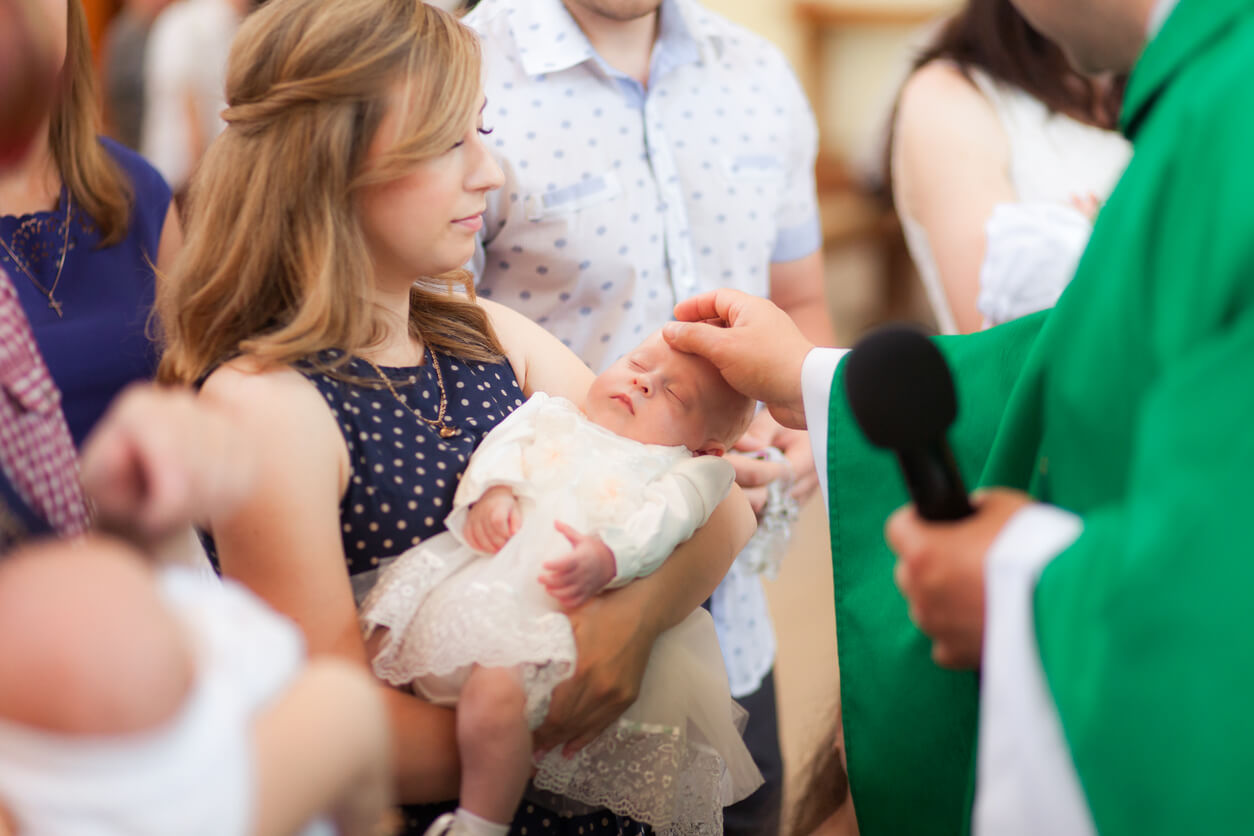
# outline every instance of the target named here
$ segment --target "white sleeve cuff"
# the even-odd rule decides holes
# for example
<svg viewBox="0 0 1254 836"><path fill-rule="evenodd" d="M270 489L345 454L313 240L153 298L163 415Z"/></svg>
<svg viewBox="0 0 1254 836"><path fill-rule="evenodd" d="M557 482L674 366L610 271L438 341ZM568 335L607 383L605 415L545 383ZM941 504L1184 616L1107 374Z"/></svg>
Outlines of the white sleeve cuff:
<svg viewBox="0 0 1254 836"><path fill-rule="evenodd" d="M1079 517L1058 507L1037 503L1024 508L1014 515L1003 528L989 550L987 572L991 577L999 566L1015 566L1030 576L1029 580L1034 585L1044 566L1078 537L1083 527Z"/></svg>
<svg viewBox="0 0 1254 836"><path fill-rule="evenodd" d="M827 348L814 348L807 355L803 363L801 379L804 410L817 474L825 506L828 504L827 457L828 417L831 388L836 368L849 349Z"/></svg>
<svg viewBox="0 0 1254 836"><path fill-rule="evenodd" d="M1083 527L1079 518L1056 507L1038 504L1025 508L1012 517L990 548L986 568L986 605L977 761L977 787L973 824L975 835L1011 833L1033 836L1062 833L1082 835L1096 832L1065 741L1059 716L1047 686L1036 639L1032 596L1043 568L1078 537Z"/></svg>

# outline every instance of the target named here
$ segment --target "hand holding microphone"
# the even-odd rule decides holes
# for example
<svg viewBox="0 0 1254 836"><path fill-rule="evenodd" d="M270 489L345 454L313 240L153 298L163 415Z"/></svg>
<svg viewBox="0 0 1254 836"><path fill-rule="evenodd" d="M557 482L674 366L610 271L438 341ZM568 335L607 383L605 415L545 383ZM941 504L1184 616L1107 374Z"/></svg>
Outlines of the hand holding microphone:
<svg viewBox="0 0 1254 836"><path fill-rule="evenodd" d="M932 657L939 666L972 669L980 664L984 625L984 562L990 547L1008 520L1032 500L1024 493L1003 489L982 490L971 503L945 434L957 415L957 402L949 369L935 344L918 332L904 327L890 327L873 333L856 346L845 361L845 384L850 406L859 425L872 444L895 451L913 503L897 510L886 523L886 538L898 558L893 577L909 604L911 620L933 640Z"/></svg>

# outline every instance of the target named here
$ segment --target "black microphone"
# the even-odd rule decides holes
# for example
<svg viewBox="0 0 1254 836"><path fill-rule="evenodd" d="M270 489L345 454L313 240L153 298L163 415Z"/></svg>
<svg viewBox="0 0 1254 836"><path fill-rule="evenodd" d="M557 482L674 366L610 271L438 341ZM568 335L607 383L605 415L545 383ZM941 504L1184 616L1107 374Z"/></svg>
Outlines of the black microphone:
<svg viewBox="0 0 1254 836"><path fill-rule="evenodd" d="M957 402L950 370L940 352L929 338L911 327L896 325L877 329L856 344L844 362L844 386L855 420L872 445L895 451L911 497L922 518L933 521L952 521L973 514L960 472L945 436L957 413Z"/></svg>

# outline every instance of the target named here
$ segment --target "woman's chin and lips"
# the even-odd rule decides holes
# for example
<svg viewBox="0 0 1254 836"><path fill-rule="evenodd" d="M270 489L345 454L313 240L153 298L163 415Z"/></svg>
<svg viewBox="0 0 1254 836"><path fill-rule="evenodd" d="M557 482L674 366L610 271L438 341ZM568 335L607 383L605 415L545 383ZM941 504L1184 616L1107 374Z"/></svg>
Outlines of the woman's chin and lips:
<svg viewBox="0 0 1254 836"><path fill-rule="evenodd" d="M461 217L453 219L452 224L458 229L463 231L473 237L483 228L483 217L484 209L479 209L477 212Z"/></svg>
<svg viewBox="0 0 1254 836"><path fill-rule="evenodd" d="M483 227L483 208L476 212L455 218L449 222L449 245L442 272L458 269L463 266L473 257L478 233Z"/></svg>

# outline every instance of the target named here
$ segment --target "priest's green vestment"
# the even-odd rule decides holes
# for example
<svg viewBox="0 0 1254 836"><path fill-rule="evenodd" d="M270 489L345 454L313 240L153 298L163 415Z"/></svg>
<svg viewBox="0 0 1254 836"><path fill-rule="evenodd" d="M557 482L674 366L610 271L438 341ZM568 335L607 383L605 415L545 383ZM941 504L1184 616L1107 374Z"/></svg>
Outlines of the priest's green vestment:
<svg viewBox="0 0 1254 836"><path fill-rule="evenodd" d="M1254 332L1254 0L1182 0L1133 70L1120 125L1136 148L1130 166L1101 213L1074 280L1054 309L977 335L938 339L954 372L961 410L950 439L968 482L1021 489L1081 516L1082 535L1047 566L1034 592L1036 635L1046 679L1095 824L1102 834L1250 832L1254 825L1249 785L1254 778ZM977 710L977 675L939 670L929 661L930 643L908 622L906 605L892 582L893 557L883 542L883 521L906 497L892 456L867 446L850 416L838 370L829 407L828 475L843 710L852 793L862 836L954 834L968 826Z"/></svg>

